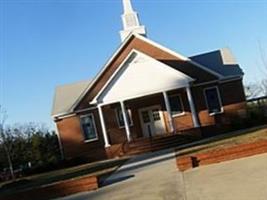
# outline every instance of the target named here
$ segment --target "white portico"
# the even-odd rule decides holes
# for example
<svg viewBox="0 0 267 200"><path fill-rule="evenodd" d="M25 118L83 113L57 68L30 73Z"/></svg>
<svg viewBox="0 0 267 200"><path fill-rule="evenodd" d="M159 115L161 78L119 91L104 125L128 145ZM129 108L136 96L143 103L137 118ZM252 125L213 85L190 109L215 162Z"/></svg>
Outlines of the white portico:
<svg viewBox="0 0 267 200"><path fill-rule="evenodd" d="M108 138L102 107L109 104L119 103L122 111L124 124L125 124L125 130L128 142L131 141L131 135L129 121L127 117L127 111L125 101L128 101L132 99L145 97L151 95L161 93L164 98L165 105L168 115L168 126L171 127L171 132L175 132L175 129L172 118L170 104L167 92L175 89L186 88L187 99L188 99L193 119L194 127L199 127L197 115L191 93L190 86L194 79L175 69L147 55L136 50L132 50L115 72L109 79L104 86L90 103L93 104L97 104L102 128L103 135L106 148L110 145Z"/></svg>

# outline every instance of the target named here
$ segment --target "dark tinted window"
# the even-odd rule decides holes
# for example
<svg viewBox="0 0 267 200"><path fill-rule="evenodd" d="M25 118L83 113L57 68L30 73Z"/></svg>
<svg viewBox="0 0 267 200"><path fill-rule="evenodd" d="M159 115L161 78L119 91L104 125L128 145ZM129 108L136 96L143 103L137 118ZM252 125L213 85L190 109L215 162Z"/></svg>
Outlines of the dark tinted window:
<svg viewBox="0 0 267 200"><path fill-rule="evenodd" d="M216 113L221 112L221 104L219 98L219 94L217 88L209 88L211 89L207 89L206 88L205 93L207 104L208 109L209 113Z"/></svg>
<svg viewBox="0 0 267 200"><path fill-rule="evenodd" d="M169 97L169 101L171 109L171 114L173 115L180 114L184 112L182 104L181 97L178 95L174 95L176 96L171 96Z"/></svg>

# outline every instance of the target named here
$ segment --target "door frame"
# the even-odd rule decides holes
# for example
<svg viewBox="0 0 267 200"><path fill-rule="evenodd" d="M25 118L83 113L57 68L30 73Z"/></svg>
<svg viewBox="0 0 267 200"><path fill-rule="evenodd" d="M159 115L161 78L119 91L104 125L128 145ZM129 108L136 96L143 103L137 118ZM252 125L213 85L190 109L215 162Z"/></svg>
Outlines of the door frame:
<svg viewBox="0 0 267 200"><path fill-rule="evenodd" d="M148 110L159 109L159 112L161 120L160 119L164 132L166 132L166 126L164 116L161 105L159 103L158 105L154 105L140 108L138 109L139 121L140 121L141 129L143 137L146 137L143 130L144 129L144 125L143 121L142 112ZM156 136L155 132L154 134L153 132L152 137ZM163 132L162 134L164 134Z"/></svg>

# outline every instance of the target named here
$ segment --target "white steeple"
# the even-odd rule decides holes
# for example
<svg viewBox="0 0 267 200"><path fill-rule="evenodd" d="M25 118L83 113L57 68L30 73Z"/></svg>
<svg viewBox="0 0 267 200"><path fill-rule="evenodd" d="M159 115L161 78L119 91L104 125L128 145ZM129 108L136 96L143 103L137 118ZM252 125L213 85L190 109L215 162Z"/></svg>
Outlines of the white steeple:
<svg viewBox="0 0 267 200"><path fill-rule="evenodd" d="M124 12L122 16L123 28L123 29L124 30L120 31L121 41L123 42L127 36L131 33L137 33L142 35L146 35L146 31L144 26L141 26L139 20L138 15L133 9L130 0L123 0L123 4Z"/></svg>

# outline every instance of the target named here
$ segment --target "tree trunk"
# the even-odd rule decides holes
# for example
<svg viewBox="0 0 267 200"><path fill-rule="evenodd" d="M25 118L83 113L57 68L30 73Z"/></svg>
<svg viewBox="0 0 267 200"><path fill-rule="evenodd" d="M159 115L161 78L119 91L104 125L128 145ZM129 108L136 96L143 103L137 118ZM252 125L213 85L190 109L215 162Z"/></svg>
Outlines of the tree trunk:
<svg viewBox="0 0 267 200"><path fill-rule="evenodd" d="M6 154L8 162L10 172L12 180L16 179L15 178L13 166L11 158L10 153L6 145L7 144L3 144Z"/></svg>

